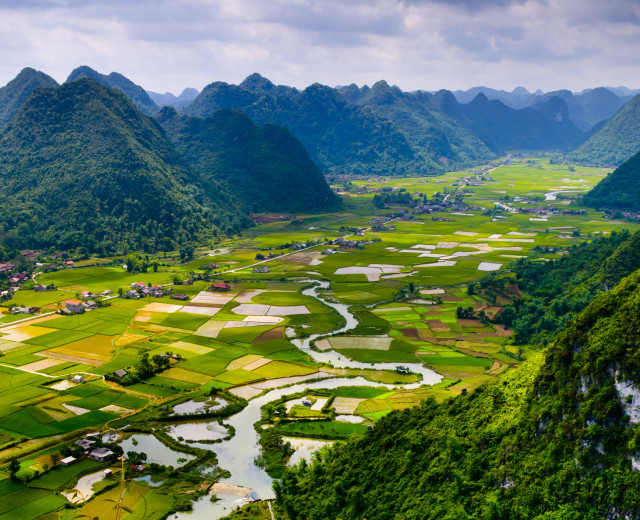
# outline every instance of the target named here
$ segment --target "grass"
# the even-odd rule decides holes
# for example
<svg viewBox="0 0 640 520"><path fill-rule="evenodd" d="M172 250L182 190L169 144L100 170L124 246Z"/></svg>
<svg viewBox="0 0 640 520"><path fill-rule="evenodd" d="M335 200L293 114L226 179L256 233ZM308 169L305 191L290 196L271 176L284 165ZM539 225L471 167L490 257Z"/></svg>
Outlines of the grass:
<svg viewBox="0 0 640 520"><path fill-rule="evenodd" d="M34 487L54 491L59 489L65 486L77 478L81 474L90 472L98 469L104 466L104 463L100 463L88 458L85 458L70 466L59 466L42 475L29 483L30 487Z"/></svg>
<svg viewBox="0 0 640 520"><path fill-rule="evenodd" d="M367 399L374 398L389 392L385 389L376 388L372 387L344 387L332 390L333 395L337 397L362 398Z"/></svg>
<svg viewBox="0 0 640 520"><path fill-rule="evenodd" d="M247 348L238 346L226 346L226 347L218 349L210 353L194 357L181 363L180 367L209 375L216 376L224 371L228 363L233 360L247 354Z"/></svg>
<svg viewBox="0 0 640 520"><path fill-rule="evenodd" d="M0 520L9 520L22 519L39 518L66 505L66 501L63 497L56 495L49 495L29 503L25 504L6 513L0 515Z"/></svg>
<svg viewBox="0 0 640 520"><path fill-rule="evenodd" d="M195 331L202 325L208 321L210 317L200 315L181 312L177 312L170 314L161 322L163 326L182 329Z"/></svg>
<svg viewBox="0 0 640 520"><path fill-rule="evenodd" d="M419 362L414 353L402 352L364 349L341 349L337 352L355 361L370 363L414 363Z"/></svg>
<svg viewBox="0 0 640 520"><path fill-rule="evenodd" d="M75 330L56 330L58 331L48 333L26 341L27 343L48 348L53 348L64 345L69 343L87 338L93 335L92 333Z"/></svg>
<svg viewBox="0 0 640 520"><path fill-rule="evenodd" d="M362 435L367 431L368 427L364 425L329 421L297 421L288 423L281 424L276 427L278 432L282 435L287 436L301 437L310 436L308 437L318 436L334 438L346 438L352 435Z"/></svg>

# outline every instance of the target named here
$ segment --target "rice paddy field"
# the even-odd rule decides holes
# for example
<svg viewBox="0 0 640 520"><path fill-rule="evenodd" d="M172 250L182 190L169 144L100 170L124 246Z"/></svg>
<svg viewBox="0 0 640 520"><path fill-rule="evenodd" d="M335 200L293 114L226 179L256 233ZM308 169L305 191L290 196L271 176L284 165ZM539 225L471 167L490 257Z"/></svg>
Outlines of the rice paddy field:
<svg viewBox="0 0 640 520"><path fill-rule="evenodd" d="M77 477L45 466L34 457L64 439L127 421L123 417L216 387L250 398L269 388L314 377L361 376L387 386L383 388L355 387L326 390L336 419L325 420L320 412L297 407L279 428L284 436L341 438L359 434L389 412L416 405L429 396L441 399L473 389L534 354L510 344L509 330L474 319L458 319L458 306L491 316L496 306L467 291L467 285L494 271L507 272L511 261L533 255L543 261L590 237L624 228L635 231L640 225L604 219L598 211L566 203L596 184L608 171L601 169L550 165L546 159L526 159L490 170L490 179L464 186L465 171L434 178L371 179L352 182L359 192L346 195L341 212L319 215L302 215L253 227L243 237L200 252L189 263L166 262L156 272L131 274L117 265L95 265L39 275L37 283L56 284L55 292L18 291L14 298L16 304L41 307L43 315L17 317L4 312L0 324L0 461L18 456L23 476L42 475L26 485L5 479L8 466L0 467L0 518L58 518L66 500L53 492L62 481ZM317 364L289 340L329 333L343 326L343 319L332 308L300 291L314 280L328 280L331 288L321 293L329 301L346 304L358 319L358 327L341 335L320 337L313 345L319 351L333 350L356 362L366 363L369 369L338 369ZM442 190L463 190L467 210L394 217L403 208L379 209L372 204L377 189L402 189L431 197ZM116 297L119 289L128 290L131 283L170 284L176 275L196 273L214 262L217 279L230 285L227 292L211 292L204 280L174 288L188 297L188 302L162 298L125 299ZM171 500L143 483L133 483L125 519L160 516ZM143 355L172 355L168 369L126 387L103 377L118 370L132 371ZM418 375L375 369L378 362L407 364L421 363L444 377L439 384L405 391L398 384L417 381ZM115 293L105 307L70 316L55 314L64 301L84 290ZM113 490L97 494L80 512L93 518L112 507ZM337 254L323 255L328 240L344 237L367 242L362 248L337 248ZM373 217L393 217L387 230L371 231ZM284 255L258 264L269 272L255 272L256 255ZM411 285L415 292L409 297L397 298L398 293ZM295 251L290 244L321 242ZM517 211L541 207L547 210L535 213ZM158 511L144 510L153 501ZM82 376L82 382L71 382L72 376Z"/></svg>

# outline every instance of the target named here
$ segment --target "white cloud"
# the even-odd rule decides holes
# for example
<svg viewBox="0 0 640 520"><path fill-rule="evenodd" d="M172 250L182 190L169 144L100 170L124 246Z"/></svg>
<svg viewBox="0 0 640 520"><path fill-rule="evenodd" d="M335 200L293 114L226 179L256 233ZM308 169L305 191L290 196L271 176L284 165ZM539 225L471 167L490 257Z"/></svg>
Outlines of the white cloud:
<svg viewBox="0 0 640 520"><path fill-rule="evenodd" d="M180 92L186 85L200 88L215 80L238 82L255 70L277 82L303 87L317 80L325 84L372 83L382 78L405 89L467 88L477 84L509 89L519 85L547 90L562 88L579 89L606 84L625 84L631 87L640 86L637 50L640 39L640 8L634 0L486 0L238 0L146 0L134 2L127 0L17 0L0 2L0 84L10 81L24 65L39 68L62 82L73 68L86 64L105 74L117 70L149 90Z"/></svg>

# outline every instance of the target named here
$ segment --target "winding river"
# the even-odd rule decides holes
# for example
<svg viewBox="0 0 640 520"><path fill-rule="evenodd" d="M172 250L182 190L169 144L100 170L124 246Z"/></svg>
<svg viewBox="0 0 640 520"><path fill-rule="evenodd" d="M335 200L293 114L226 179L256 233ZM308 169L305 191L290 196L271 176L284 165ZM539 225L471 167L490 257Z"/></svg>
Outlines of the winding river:
<svg viewBox="0 0 640 520"><path fill-rule="evenodd" d="M332 388L351 386L386 387L390 385L368 381L362 377L351 378L337 377L318 381L307 381L283 388L274 389L265 394L252 399L244 410L230 418L227 423L235 428L235 435L231 439L217 444L191 443L191 445L215 451L218 459L218 465L231 473L231 477L221 482L255 490L262 499L273 498L272 480L266 472L254 464L254 459L260 455L260 447L258 443L258 435L252 425L261 418L261 408L268 403L284 396L309 389ZM327 301L318 294L318 290L330 288L329 281L314 281L314 286L303 290L302 294L314 297L326 305L336 310L345 320L344 326L328 334L315 334L303 340L296 339L292 341L296 347L308 354L318 363L329 363L339 368L371 369L371 364L352 361L334 351L318 352L311 349L311 341L345 332L356 328L358 321L346 305ZM189 513L179 513L169 518L187 520L216 519L229 514L232 509L241 503L240 496L221 495L222 500L213 504L207 495L194 503L194 511ZM442 376L420 364L404 364L411 371L422 375L422 380L415 383L394 386L409 389L418 387L424 384L435 384L441 380ZM380 363L375 365L376 369L394 370L401 364L393 363Z"/></svg>

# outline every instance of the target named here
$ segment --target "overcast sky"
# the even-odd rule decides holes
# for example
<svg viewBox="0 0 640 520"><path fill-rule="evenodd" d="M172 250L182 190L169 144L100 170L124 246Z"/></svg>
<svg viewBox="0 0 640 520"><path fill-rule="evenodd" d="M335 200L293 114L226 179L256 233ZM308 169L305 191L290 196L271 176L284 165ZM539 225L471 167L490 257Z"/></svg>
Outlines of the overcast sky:
<svg viewBox="0 0 640 520"><path fill-rule="evenodd" d="M575 91L596 86L617 86L640 87L640 2L636 0L0 0L0 85L8 83L23 67L30 66L49 74L61 83L76 66L87 65L103 73L118 71L150 91L179 93L185 87L201 88L212 81L239 82L250 73L258 72L275 82L302 88L316 82L332 85L355 83L362 86L383 79L406 90L464 89L479 85L508 90L521 85L532 91L565 88Z"/></svg>

